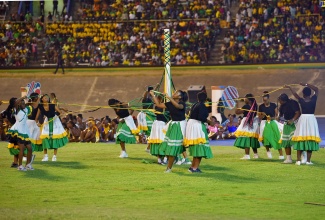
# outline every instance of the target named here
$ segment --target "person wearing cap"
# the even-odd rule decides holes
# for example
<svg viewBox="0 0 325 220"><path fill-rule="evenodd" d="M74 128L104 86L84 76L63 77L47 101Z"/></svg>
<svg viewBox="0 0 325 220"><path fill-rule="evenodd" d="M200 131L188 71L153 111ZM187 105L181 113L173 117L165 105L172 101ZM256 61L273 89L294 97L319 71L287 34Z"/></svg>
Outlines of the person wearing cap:
<svg viewBox="0 0 325 220"><path fill-rule="evenodd" d="M284 123L282 135L280 141L282 149L283 148L285 148L286 155L286 159L283 163L287 164L291 164L292 163L291 150L292 144L291 140L293 136L296 129L295 123L296 123L301 114L300 109L298 102L292 99L289 99L288 95L284 93L282 93L278 98L278 102L280 103L278 120Z"/></svg>

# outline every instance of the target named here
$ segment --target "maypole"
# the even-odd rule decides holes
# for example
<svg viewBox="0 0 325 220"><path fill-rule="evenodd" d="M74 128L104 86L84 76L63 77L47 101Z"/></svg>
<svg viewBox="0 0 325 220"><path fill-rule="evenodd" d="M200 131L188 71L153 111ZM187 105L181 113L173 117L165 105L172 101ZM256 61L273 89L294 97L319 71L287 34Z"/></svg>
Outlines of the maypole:
<svg viewBox="0 0 325 220"><path fill-rule="evenodd" d="M170 97L172 94L172 80L171 71L170 52L170 30L168 29L164 29L164 63L165 67L164 76L164 93L168 94Z"/></svg>

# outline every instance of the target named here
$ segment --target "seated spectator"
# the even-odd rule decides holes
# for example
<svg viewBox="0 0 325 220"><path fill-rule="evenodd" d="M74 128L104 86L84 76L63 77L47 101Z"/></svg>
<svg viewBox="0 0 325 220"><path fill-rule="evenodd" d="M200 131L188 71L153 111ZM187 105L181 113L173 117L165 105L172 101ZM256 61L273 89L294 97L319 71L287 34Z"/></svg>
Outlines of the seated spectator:
<svg viewBox="0 0 325 220"><path fill-rule="evenodd" d="M235 134L234 134L237 129L239 125L238 123L234 121L234 116L231 114L229 114L228 117L229 121L223 129L223 137L226 139L234 139L236 138Z"/></svg>
<svg viewBox="0 0 325 220"><path fill-rule="evenodd" d="M81 135L81 131L76 125L73 121L72 122L71 120L67 122L67 127L69 131L69 142L79 142L79 139Z"/></svg>
<svg viewBox="0 0 325 220"><path fill-rule="evenodd" d="M209 125L208 128L208 132L209 132L208 136L210 140L222 139L222 133L220 129L220 122L218 121L217 120L215 116L211 116L210 120L216 123L215 124L214 126Z"/></svg>
<svg viewBox="0 0 325 220"><path fill-rule="evenodd" d="M88 142L95 143L97 141L96 138L99 134L98 135L98 130L96 126L94 121L93 120L89 120L87 124L88 126L89 127L82 131L81 130L80 138L80 142Z"/></svg>

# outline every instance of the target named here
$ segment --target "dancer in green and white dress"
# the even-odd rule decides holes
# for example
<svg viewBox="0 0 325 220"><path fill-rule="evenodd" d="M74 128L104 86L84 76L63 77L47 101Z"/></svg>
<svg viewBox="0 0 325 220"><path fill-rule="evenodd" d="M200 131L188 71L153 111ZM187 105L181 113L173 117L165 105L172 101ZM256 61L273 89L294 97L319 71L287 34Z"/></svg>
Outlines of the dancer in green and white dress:
<svg viewBox="0 0 325 220"><path fill-rule="evenodd" d="M168 158L168 162L167 167L165 172L170 173L172 169L173 164L177 156L185 151L185 146L184 148L183 142L185 134L186 124L185 116L186 108L186 102L188 98L187 93L178 89L170 98L167 94L166 97L170 102L163 103L159 102L155 96L153 91L150 92L151 95L155 104L158 108L167 109L170 113L171 118L172 120L168 122L167 127L168 127L162 148L165 152L165 154Z"/></svg>
<svg viewBox="0 0 325 220"><path fill-rule="evenodd" d="M259 139L264 145L267 151L267 155L270 159L272 158L272 154L270 150L270 148L272 148L279 151L279 159L284 159L284 158L281 146L279 143L281 136L281 132L279 128L279 127L283 127L275 120L275 118L278 114L277 107L276 103L270 102L270 96L268 92L269 91L265 91L263 97L263 104L260 105L258 110L260 119L261 119L260 126Z"/></svg>
<svg viewBox="0 0 325 220"><path fill-rule="evenodd" d="M116 133L116 143L121 145L121 153L119 157L122 158L127 158L128 156L126 149L125 144L135 144L136 142L135 134L138 134L140 131L136 126L133 119L132 115L133 111L128 109L129 108L128 104L124 104L121 102L115 99L109 99L108 101L108 105L113 108L115 112L118 117L119 122L118 127Z"/></svg>
<svg viewBox="0 0 325 220"><path fill-rule="evenodd" d="M296 129L292 138L293 145L295 150L297 150L297 160L296 165L300 165L301 163L305 163L308 165L312 165L311 158L313 151L319 151L319 144L321 140L319 133L318 124L314 114L315 112L318 95L318 88L310 84L301 83L300 85L305 86L302 92L304 97L300 97L290 86L286 86L292 91L293 94L298 100L300 104L302 113L296 125ZM302 160L302 152L304 152L307 151L307 159L305 155L304 158L306 158L306 161ZM312 96L312 89L315 92Z"/></svg>
<svg viewBox="0 0 325 220"><path fill-rule="evenodd" d="M300 116L300 108L298 102L289 98L287 94L283 93L278 98L279 104L280 102L279 115L279 119L277 119L281 122L284 122L283 130L280 141L282 149L283 148L285 148L286 155L286 159L283 163L287 164L291 164L292 162L291 152L292 142L292 138L296 129L296 128L295 124Z"/></svg>
<svg viewBox="0 0 325 220"><path fill-rule="evenodd" d="M245 155L241 159L249 160L250 158L250 148L252 148L254 153L254 159L258 158L258 154L257 150L260 146L258 139L259 136L258 131L258 127L259 119L256 117L257 113L257 106L256 101L253 95L254 94L246 94L245 99L245 105L241 108L236 109L236 114L243 114L244 118L242 119L240 124L235 133L236 139L234 146L241 148L245 150Z"/></svg>
<svg viewBox="0 0 325 220"><path fill-rule="evenodd" d="M31 143L29 137L29 129L27 123L28 117L31 113L31 107L29 106L26 107L24 100L28 97L25 96L16 100L14 106L14 113L16 121L15 123L7 132L9 138L9 142L12 143L17 143L20 149L16 149L12 148L10 152L14 155L18 155L18 171L34 170L34 169L31 164L32 160L32 148ZM22 166L23 155L25 150L26 148L27 150L27 158L26 167ZM18 152L13 152L13 150L15 150Z"/></svg>
<svg viewBox="0 0 325 220"><path fill-rule="evenodd" d="M193 156L193 161L191 167L187 170L192 173L201 173L199 167L202 158L211 159L213 156L209 143L209 140L205 123L213 125L215 123L207 119L209 115L209 111L205 104L207 98L207 94L205 92L201 92L197 94L198 102L192 105L189 119L187 123L184 144L187 147L189 147L190 155Z"/></svg>

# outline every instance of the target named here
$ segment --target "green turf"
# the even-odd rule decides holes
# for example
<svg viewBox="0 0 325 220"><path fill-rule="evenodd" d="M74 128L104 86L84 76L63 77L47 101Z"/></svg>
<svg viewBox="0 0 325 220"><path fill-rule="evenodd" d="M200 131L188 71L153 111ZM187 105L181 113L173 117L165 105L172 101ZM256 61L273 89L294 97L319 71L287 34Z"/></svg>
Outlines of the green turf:
<svg viewBox="0 0 325 220"><path fill-rule="evenodd" d="M59 150L57 162L40 162L42 154L38 152L34 164L35 171L20 172L10 166L12 159L6 148L6 143L0 141L0 219L178 219L323 219L325 214L325 206L308 205L304 202L325 203L325 188L324 161L325 153L324 148L313 155L314 166L299 166L282 164L276 159L270 160L266 159L265 150L261 148L260 153L261 159L246 161L238 160L243 154L242 150L231 147L213 147L214 158L209 160L202 160L201 170L205 172L201 174L192 174L187 171L189 165L175 166L172 173L165 175L163 166L156 164L155 158L144 152L145 145L137 145L127 146L130 159L118 159L119 147L114 144L71 144ZM50 159L53 153L49 151ZM272 153L277 158L277 152Z"/></svg>

